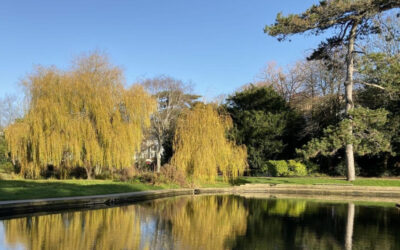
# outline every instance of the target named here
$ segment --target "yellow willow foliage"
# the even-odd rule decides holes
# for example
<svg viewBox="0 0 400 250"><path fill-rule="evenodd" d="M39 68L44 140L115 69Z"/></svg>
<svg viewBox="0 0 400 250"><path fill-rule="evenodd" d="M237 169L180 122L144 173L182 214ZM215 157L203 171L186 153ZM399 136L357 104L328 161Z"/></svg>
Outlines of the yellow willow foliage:
<svg viewBox="0 0 400 250"><path fill-rule="evenodd" d="M197 104L193 109L185 111L177 121L175 138L174 139L174 154L172 160L172 164L183 170L186 174L196 180L213 181L220 170L225 178L235 178L243 173L247 165L247 152L245 146L237 146L232 142L227 140L225 135L227 130L232 127L232 122L229 116L220 116L213 105Z"/></svg>
<svg viewBox="0 0 400 250"><path fill-rule="evenodd" d="M25 248L34 250L47 249L102 249L106 250L113 249L139 249L141 236L140 219L133 207L117 207L111 209L97 210L40 216L36 216L18 219L7 220L3 221L5 233L5 243L11 247L21 245Z"/></svg>
<svg viewBox="0 0 400 250"><path fill-rule="evenodd" d="M37 177L41 170L50 164L65 169L76 166L83 166L90 170L94 167L107 168L119 168L128 167L133 164L133 155L139 150L143 135L143 129L150 125L150 115L155 109L155 100L139 86L135 85L128 89L124 88L122 71L118 68L110 65L105 57L97 54L93 54L78 60L71 70L62 72L54 68L40 68L23 82L29 93L30 103L28 112L22 120L6 128L5 134L13 160L19 162L21 166L21 174L30 177Z"/></svg>
<svg viewBox="0 0 400 250"><path fill-rule="evenodd" d="M171 226L172 234L175 244L174 249L231 249L230 243L234 243L237 237L245 235L247 227L247 219L248 213L241 200L228 196L198 196L194 197L183 197L173 200L168 203L164 201L154 203L155 207L159 212L161 217L168 221Z"/></svg>

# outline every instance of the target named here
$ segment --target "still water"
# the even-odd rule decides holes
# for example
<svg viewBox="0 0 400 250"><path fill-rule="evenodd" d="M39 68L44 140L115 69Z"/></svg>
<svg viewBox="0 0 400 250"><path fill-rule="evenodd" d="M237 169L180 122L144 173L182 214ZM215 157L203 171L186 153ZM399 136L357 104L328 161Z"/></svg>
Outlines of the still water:
<svg viewBox="0 0 400 250"><path fill-rule="evenodd" d="M0 249L6 249L163 249L364 249L400 249L400 210L393 207L356 205L352 203L333 203L291 199L253 198L230 195L214 195L212 196L184 196L137 203L132 205L102 209L67 212L45 215L37 215L13 219L0 219Z"/></svg>

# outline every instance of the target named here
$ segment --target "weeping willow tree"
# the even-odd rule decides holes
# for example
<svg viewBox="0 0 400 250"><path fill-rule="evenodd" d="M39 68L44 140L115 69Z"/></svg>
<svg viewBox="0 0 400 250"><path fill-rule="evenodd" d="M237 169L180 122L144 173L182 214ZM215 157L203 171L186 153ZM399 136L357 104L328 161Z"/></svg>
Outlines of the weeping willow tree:
<svg viewBox="0 0 400 250"><path fill-rule="evenodd" d="M117 67L111 65L106 56L94 53L77 59L69 71L62 71L55 68L39 68L22 83L26 87L30 105L25 117L6 128L5 134L13 162L21 166L21 175L34 178L39 176L41 171L51 165L65 173L73 167L80 166L85 168L89 179L92 175L93 170L116 169L132 166L135 152L139 150L143 135L143 129L150 125L150 114L155 110L155 101L139 86L133 86L128 89L124 88L122 71Z"/></svg>
<svg viewBox="0 0 400 250"><path fill-rule="evenodd" d="M213 105L198 104L192 109L186 110L177 121L176 130L173 147L174 149L174 154L171 162L185 173L189 177L193 180L208 181L213 181L219 172L223 173L224 179L235 178L243 173L247 165L247 152L245 146L237 146L226 138L226 131L232 127L232 122L229 116L219 115L217 111Z"/></svg>

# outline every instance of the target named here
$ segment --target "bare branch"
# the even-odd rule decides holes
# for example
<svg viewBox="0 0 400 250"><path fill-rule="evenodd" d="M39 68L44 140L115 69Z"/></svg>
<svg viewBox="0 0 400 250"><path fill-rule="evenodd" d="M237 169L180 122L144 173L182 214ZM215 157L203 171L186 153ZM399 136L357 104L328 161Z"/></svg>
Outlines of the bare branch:
<svg viewBox="0 0 400 250"><path fill-rule="evenodd" d="M362 84L364 85L373 87L378 88L384 90L385 90L385 88L379 85L375 84L362 81L358 81L357 83Z"/></svg>

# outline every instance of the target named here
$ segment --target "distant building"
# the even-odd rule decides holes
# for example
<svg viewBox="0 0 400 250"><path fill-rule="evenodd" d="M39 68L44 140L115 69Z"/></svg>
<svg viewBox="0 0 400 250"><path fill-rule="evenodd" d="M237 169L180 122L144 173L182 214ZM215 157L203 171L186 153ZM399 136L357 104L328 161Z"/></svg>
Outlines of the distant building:
<svg viewBox="0 0 400 250"><path fill-rule="evenodd" d="M142 143L140 152L135 155L135 159L136 163L142 166L144 166L142 164L150 165L154 167L156 163L156 151L158 144L157 140L153 139L145 139ZM163 150L160 152L163 153Z"/></svg>
<svg viewBox="0 0 400 250"><path fill-rule="evenodd" d="M157 140L153 140L147 139L148 140L144 140L141 145L141 150L137 157L139 159L152 159L156 157Z"/></svg>

